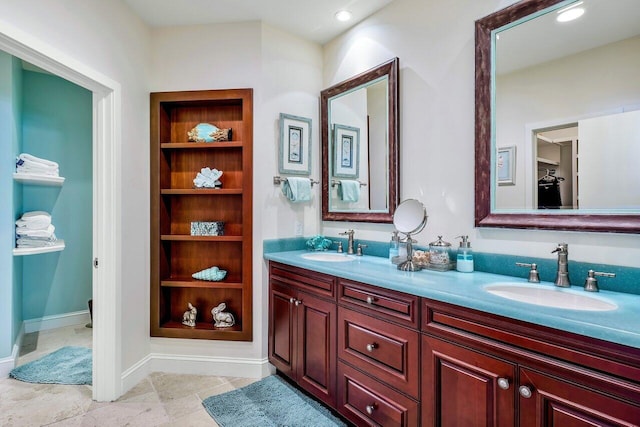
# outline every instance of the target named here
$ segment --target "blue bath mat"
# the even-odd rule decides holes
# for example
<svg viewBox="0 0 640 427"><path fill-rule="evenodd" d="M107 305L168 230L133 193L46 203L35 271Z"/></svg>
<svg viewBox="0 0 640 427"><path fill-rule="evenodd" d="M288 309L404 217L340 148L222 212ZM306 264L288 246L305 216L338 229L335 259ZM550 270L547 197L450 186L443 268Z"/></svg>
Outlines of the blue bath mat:
<svg viewBox="0 0 640 427"><path fill-rule="evenodd" d="M345 427L344 423L337 418L327 409L280 378L274 375L239 389L206 398L202 403L207 411L221 427L274 427L278 426L299 427Z"/></svg>
<svg viewBox="0 0 640 427"><path fill-rule="evenodd" d="M41 358L17 367L12 370L9 375L11 377L24 382L50 384L92 384L92 350L88 348L67 346L53 352Z"/></svg>

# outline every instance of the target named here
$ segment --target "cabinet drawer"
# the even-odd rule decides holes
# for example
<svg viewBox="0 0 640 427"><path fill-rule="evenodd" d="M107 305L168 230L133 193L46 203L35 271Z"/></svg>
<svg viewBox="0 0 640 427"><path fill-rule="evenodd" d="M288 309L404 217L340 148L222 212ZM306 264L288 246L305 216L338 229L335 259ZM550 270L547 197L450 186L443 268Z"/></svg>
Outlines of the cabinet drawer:
<svg viewBox="0 0 640 427"><path fill-rule="evenodd" d="M371 314L375 313L376 317L380 317L389 320L399 322L416 329L419 327L419 298L415 296L351 281L339 279L339 302L352 308L365 308Z"/></svg>
<svg viewBox="0 0 640 427"><path fill-rule="evenodd" d="M338 313L338 334L339 358L368 373L380 380L413 397L418 398L419 382L419 333L415 331L350 310L339 306Z"/></svg>
<svg viewBox="0 0 640 427"><path fill-rule="evenodd" d="M314 294L330 298L335 300L335 281L334 277L277 263L270 262L270 279L302 289Z"/></svg>
<svg viewBox="0 0 640 427"><path fill-rule="evenodd" d="M379 425L387 427L398 426L418 426L419 408L417 402L387 387L344 363L340 362L338 366L338 411L349 420L357 425Z"/></svg>

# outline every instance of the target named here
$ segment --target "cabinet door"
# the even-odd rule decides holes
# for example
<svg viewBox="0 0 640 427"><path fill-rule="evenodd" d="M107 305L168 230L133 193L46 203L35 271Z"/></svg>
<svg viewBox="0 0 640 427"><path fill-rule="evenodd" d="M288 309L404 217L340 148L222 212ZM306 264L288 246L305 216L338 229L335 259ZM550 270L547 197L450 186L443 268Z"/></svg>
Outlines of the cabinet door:
<svg viewBox="0 0 640 427"><path fill-rule="evenodd" d="M283 373L294 378L295 354L294 340L296 323L295 310L296 292L290 288L277 283L271 282L269 304L269 361L279 370Z"/></svg>
<svg viewBox="0 0 640 427"><path fill-rule="evenodd" d="M527 368L520 368L520 385L527 388L520 392L520 426L524 427L545 426L552 427L635 426L640 425L640 402L633 403L619 400L612 397L577 385L573 383L555 378Z"/></svg>
<svg viewBox="0 0 640 427"><path fill-rule="evenodd" d="M423 369L422 376L422 426L457 426L514 426L515 418L515 400L514 381L516 370L514 365L499 359L431 337L422 336Z"/></svg>
<svg viewBox="0 0 640 427"><path fill-rule="evenodd" d="M319 399L333 407L335 406L336 356L336 307L334 303L317 298L307 293L299 292L295 305L297 314L296 374L298 384Z"/></svg>

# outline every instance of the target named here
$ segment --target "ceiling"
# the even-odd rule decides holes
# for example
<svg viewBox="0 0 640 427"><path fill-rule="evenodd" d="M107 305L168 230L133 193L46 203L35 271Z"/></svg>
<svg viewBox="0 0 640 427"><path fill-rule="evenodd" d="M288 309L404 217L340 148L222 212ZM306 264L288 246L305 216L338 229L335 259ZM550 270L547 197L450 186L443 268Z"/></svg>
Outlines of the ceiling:
<svg viewBox="0 0 640 427"><path fill-rule="evenodd" d="M123 0L149 26L156 27L227 23L250 21L260 21L317 43L324 44L393 1L394 0L181 0ZM334 16L336 12L345 9L353 13L353 18L347 22L338 22Z"/></svg>

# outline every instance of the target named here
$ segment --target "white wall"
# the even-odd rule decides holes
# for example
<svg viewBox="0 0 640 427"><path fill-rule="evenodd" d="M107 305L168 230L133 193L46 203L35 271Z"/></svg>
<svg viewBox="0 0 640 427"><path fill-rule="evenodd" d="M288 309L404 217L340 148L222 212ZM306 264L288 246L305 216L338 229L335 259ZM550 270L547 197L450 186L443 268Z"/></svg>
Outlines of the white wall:
<svg viewBox="0 0 640 427"><path fill-rule="evenodd" d="M640 258L640 236L599 233L559 232L526 230L474 229L474 21L515 2L494 0L476 1L396 0L387 7L324 46L324 87L329 86L396 56L400 59L400 174L401 199L417 198L427 206L429 220L425 230L417 236L421 245L433 241L438 234L453 243L458 235L468 234L473 247L479 251L519 255L526 261L527 257L553 258L551 251L561 240L570 244L570 260L637 266ZM338 232L353 226L357 238L387 241L393 226L353 223L324 222L322 232L329 236L337 236Z"/></svg>
<svg viewBox="0 0 640 427"><path fill-rule="evenodd" d="M152 91L240 88L254 88L254 159L253 163L254 183L254 266L253 270L254 304L253 342L247 343L152 339L152 352L177 355L183 354L232 358L260 359L266 357L267 345L267 295L268 285L262 249L262 239L294 236L296 222L302 223L305 235L316 234L320 208L318 187L314 185L312 202L294 205L286 201L279 188L273 185L273 176L278 174L279 117L281 112L313 119L312 128L312 178L319 179L318 132L322 58L320 46L303 40L257 22L248 22L213 26L209 25L155 29L153 33L152 58Z"/></svg>
<svg viewBox="0 0 640 427"><path fill-rule="evenodd" d="M148 77L149 73L150 35L148 29L119 1L62 0L54 2L46 0L0 1L0 32L5 26L14 28L43 44L50 46L64 56L119 83L122 89L121 158L116 162L120 167L122 190L120 203L122 208L121 235L126 243L122 248L118 262L121 266L121 275L115 283L109 285L118 287L123 296L119 334L122 338L122 365L124 370L149 353L149 125Z"/></svg>

